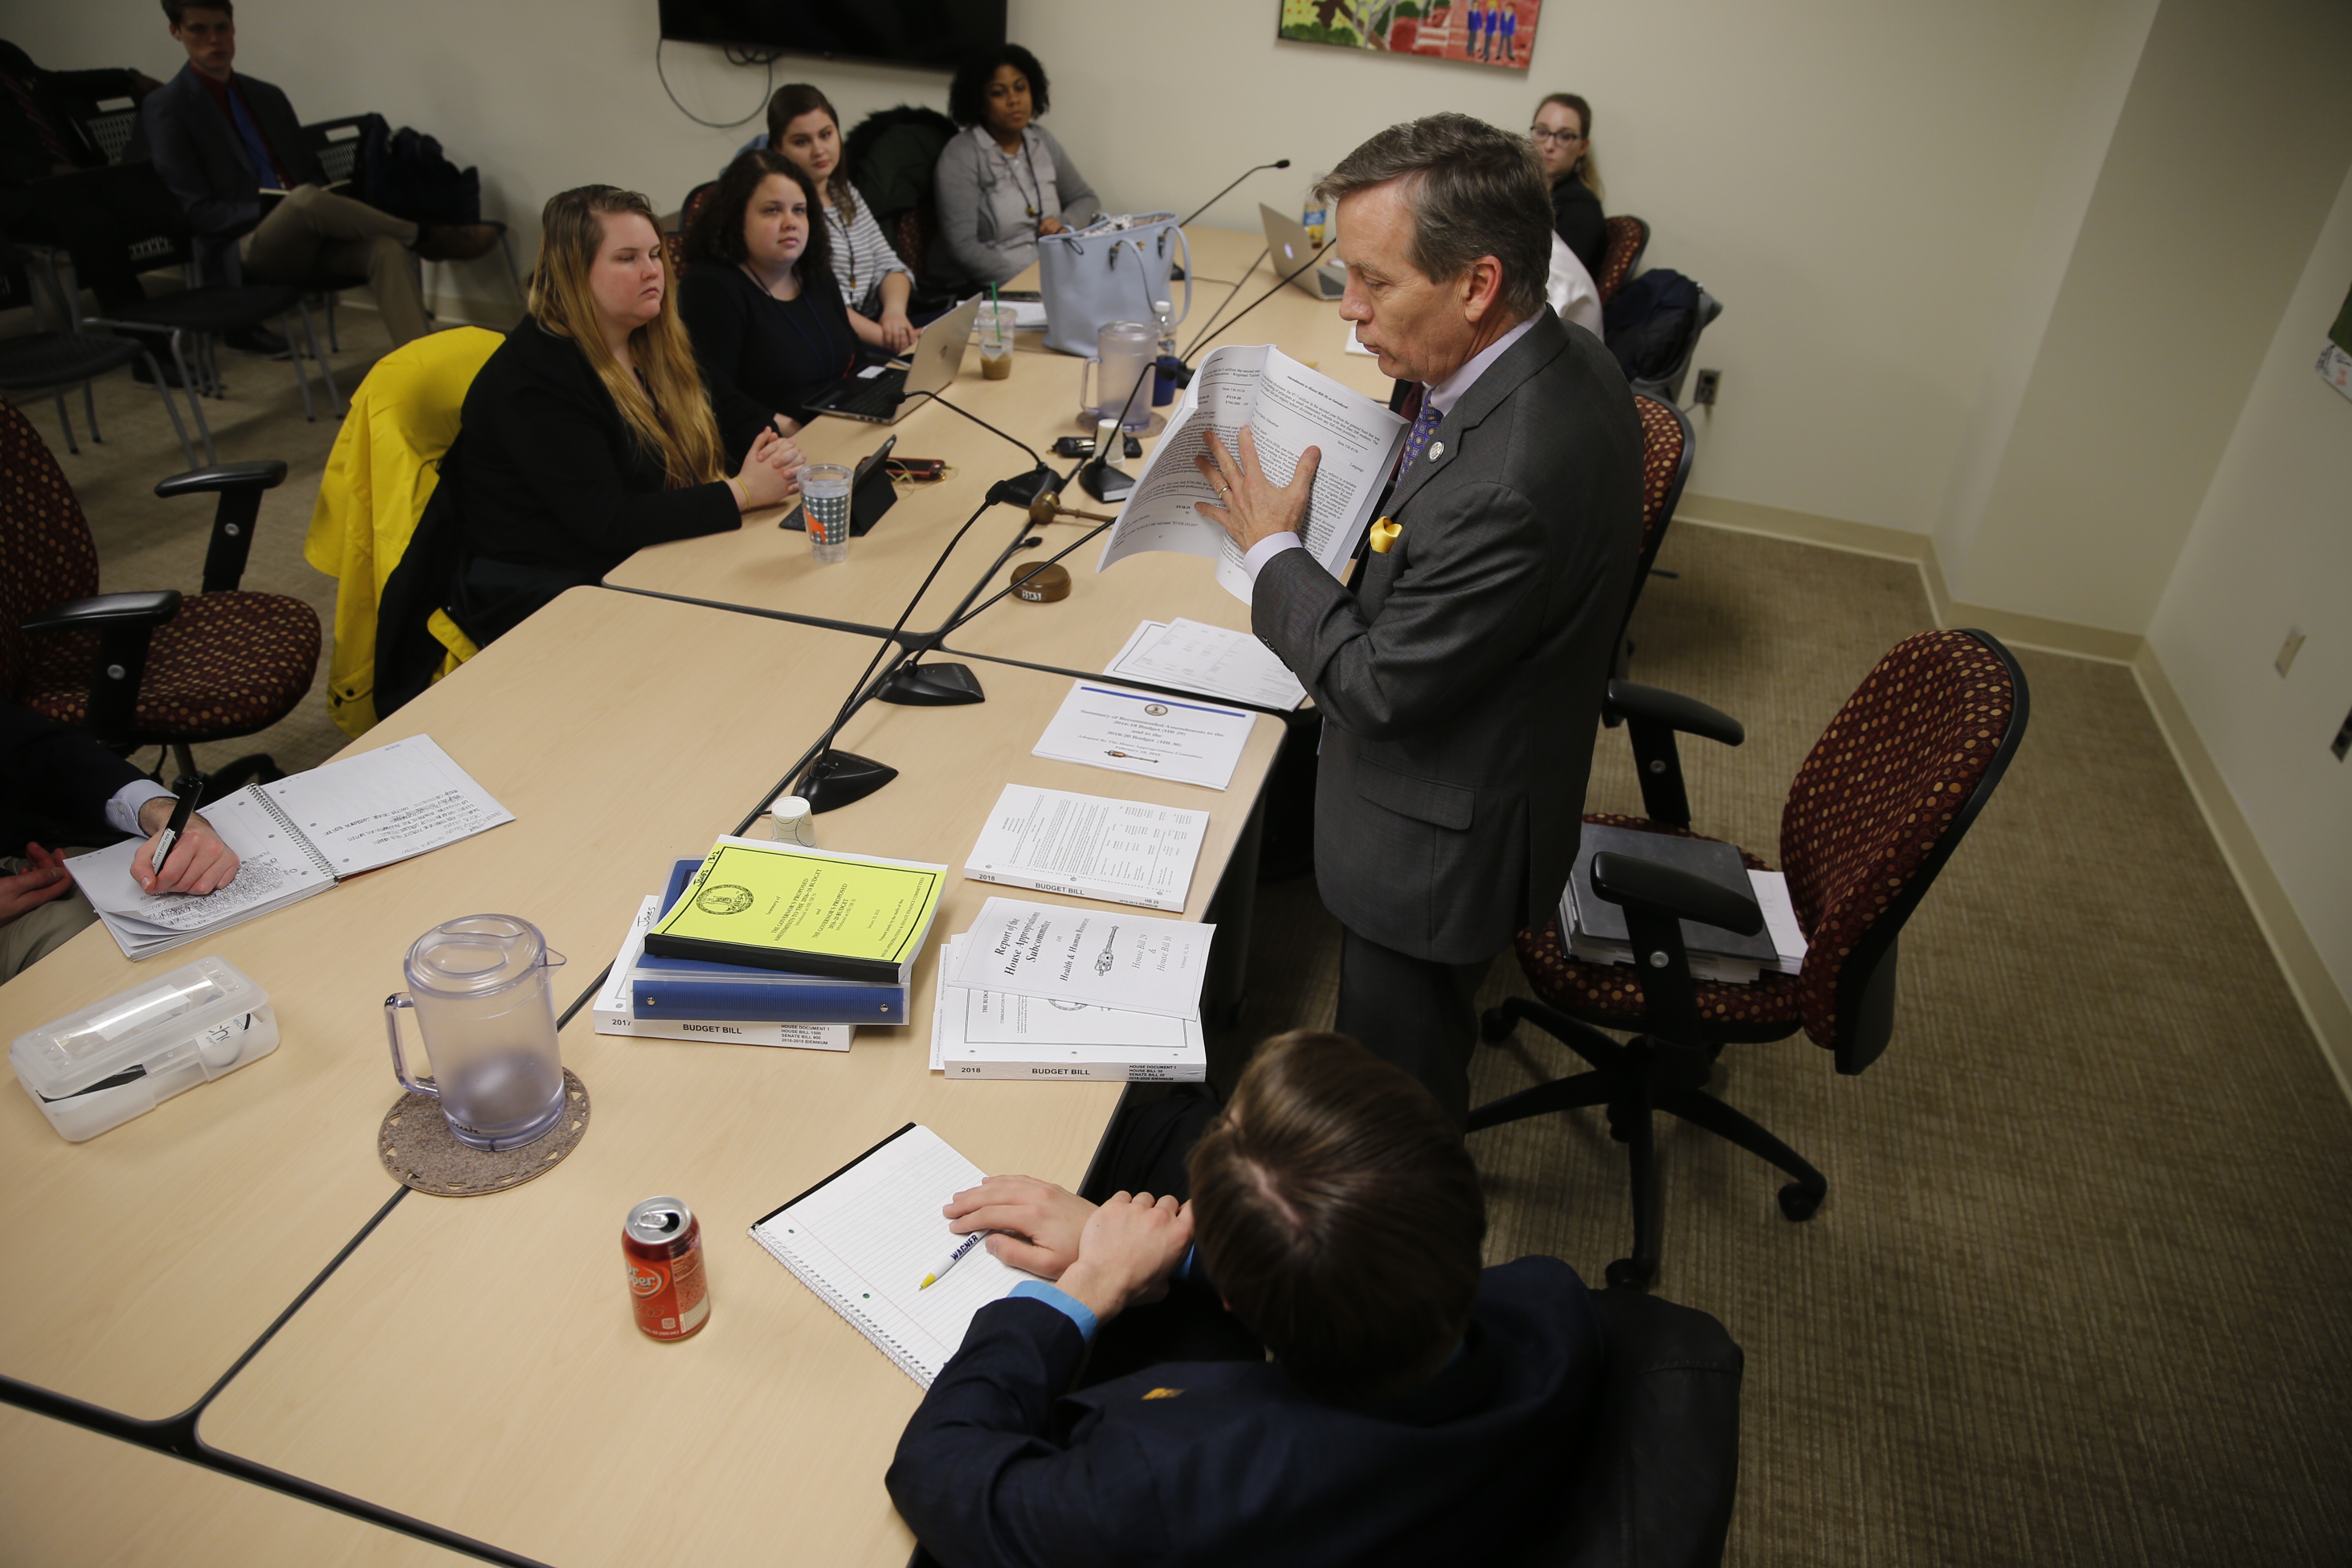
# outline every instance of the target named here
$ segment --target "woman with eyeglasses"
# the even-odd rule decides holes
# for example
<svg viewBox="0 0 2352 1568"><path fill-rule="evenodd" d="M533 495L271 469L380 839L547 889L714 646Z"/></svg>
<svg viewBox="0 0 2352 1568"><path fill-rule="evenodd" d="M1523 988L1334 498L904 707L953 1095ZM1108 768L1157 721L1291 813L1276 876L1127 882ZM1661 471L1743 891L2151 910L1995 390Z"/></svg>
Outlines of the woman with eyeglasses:
<svg viewBox="0 0 2352 1568"><path fill-rule="evenodd" d="M1591 151L1591 115L1588 101L1574 93L1553 93L1539 104L1530 133L1550 184L1555 232L1595 279L1600 278L1607 248L1607 233L1602 205L1605 191Z"/></svg>
<svg viewBox="0 0 2352 1568"><path fill-rule="evenodd" d="M1049 109L1047 80L1040 61L1023 47L1009 43L968 60L950 82L948 111L963 131L942 148L935 168L934 189L943 244L934 248L926 267L939 283L959 291L1008 280L1037 260L1037 238L1085 225L1098 209L1095 194L1053 134L1034 121Z"/></svg>

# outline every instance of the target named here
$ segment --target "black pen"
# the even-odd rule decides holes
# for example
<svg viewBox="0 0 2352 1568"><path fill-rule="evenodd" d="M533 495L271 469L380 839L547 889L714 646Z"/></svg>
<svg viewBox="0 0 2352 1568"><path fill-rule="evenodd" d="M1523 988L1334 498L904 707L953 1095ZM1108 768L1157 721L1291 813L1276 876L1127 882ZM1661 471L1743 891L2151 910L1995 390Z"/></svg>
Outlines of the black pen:
<svg viewBox="0 0 2352 1568"><path fill-rule="evenodd" d="M151 872L159 879L172 848L184 831L203 792L203 779L192 776L178 781L173 787L176 803L167 824L159 836L151 861Z"/></svg>

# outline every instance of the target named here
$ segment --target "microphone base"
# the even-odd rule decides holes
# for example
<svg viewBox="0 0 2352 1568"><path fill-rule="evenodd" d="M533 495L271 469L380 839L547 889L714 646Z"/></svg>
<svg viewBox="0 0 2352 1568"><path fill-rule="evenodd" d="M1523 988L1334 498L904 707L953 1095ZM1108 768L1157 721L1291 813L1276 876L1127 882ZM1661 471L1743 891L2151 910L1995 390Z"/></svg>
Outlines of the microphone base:
<svg viewBox="0 0 2352 1568"><path fill-rule="evenodd" d="M1133 477L1113 465L1099 461L1085 465L1080 474L1082 485L1097 500L1108 503L1124 500L1133 489L1135 481Z"/></svg>
<svg viewBox="0 0 2352 1568"><path fill-rule="evenodd" d="M958 663L909 665L892 675L875 694L882 702L918 706L945 706L976 704L985 700L985 694L971 667Z"/></svg>
<svg viewBox="0 0 2352 1568"><path fill-rule="evenodd" d="M1002 481L992 492L992 498L1005 503L1025 508L1034 501L1039 494L1056 488L1055 476L1052 469L1040 466L1020 476Z"/></svg>
<svg viewBox="0 0 2352 1568"><path fill-rule="evenodd" d="M808 801L813 814L820 814L854 804L877 791L898 776L898 769L865 757L835 750L826 750L803 775L797 792Z"/></svg>

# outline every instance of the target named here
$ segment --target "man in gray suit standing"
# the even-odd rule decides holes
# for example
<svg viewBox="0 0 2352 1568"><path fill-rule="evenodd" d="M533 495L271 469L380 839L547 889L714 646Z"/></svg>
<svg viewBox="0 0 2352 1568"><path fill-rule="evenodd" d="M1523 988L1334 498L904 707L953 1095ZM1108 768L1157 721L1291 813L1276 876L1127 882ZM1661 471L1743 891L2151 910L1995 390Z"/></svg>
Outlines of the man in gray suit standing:
<svg viewBox="0 0 2352 1568"><path fill-rule="evenodd" d="M1244 430L1237 452L1214 440L1201 466L1225 502L1201 506L1244 550L1254 581L1253 627L1308 689L1324 716L1314 837L1318 891L1346 930L1336 1026L1423 1080L1458 1124L1466 1119L1478 984L1515 932L1550 916L1572 868L1601 699L1639 543L1642 441L1628 386L1601 342L1546 309L1550 211L1541 169L1528 142L1451 112L1389 128L1356 149L1317 189L1336 203L1348 283L1339 312L1404 392L1413 427L1354 588L1333 579L1297 544L1319 452L1309 447L1286 487L1270 482Z"/></svg>

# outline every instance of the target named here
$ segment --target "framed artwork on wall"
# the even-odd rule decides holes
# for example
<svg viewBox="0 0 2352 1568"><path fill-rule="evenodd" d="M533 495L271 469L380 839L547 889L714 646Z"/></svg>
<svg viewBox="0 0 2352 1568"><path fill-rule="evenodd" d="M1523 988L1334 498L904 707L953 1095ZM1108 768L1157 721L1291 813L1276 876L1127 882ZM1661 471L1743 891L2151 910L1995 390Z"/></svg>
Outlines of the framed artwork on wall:
<svg viewBox="0 0 2352 1568"><path fill-rule="evenodd" d="M1279 0L1278 38L1385 52L1421 59L1462 61L1525 72L1528 68L1542 0Z"/></svg>

